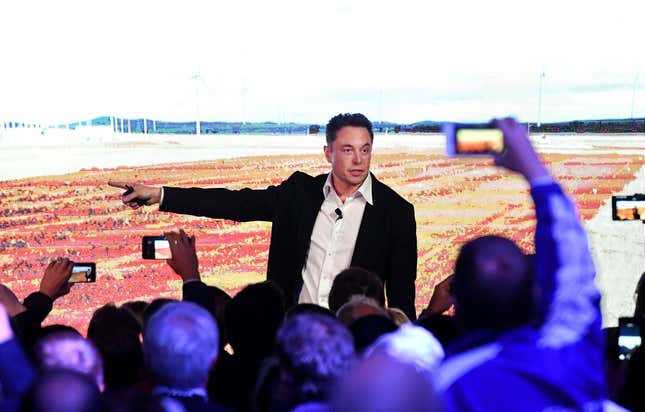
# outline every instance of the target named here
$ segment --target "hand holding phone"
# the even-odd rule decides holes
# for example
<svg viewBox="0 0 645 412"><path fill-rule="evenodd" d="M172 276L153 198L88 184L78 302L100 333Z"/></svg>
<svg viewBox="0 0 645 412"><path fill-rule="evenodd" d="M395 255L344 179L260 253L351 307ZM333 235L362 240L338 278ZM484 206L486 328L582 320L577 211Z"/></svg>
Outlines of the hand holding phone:
<svg viewBox="0 0 645 412"><path fill-rule="evenodd" d="M195 236L188 236L182 228L177 232L166 232L165 235L169 242L173 257L167 261L169 265L184 281L191 280L200 280L198 258L196 253L195 240Z"/></svg>
<svg viewBox="0 0 645 412"><path fill-rule="evenodd" d="M171 259L172 255L169 243L165 236L144 236L142 239L142 259Z"/></svg>
<svg viewBox="0 0 645 412"><path fill-rule="evenodd" d="M70 283L92 283L96 281L96 266L94 262L87 263L75 263L72 269L72 273L68 281Z"/></svg>
<svg viewBox="0 0 645 412"><path fill-rule="evenodd" d="M629 358L634 350L641 345L641 327L640 323L637 319L629 317L621 317L619 320L618 351L618 356L619 360L624 360Z"/></svg>
<svg viewBox="0 0 645 412"><path fill-rule="evenodd" d="M503 132L492 124L473 124L447 123L443 125L443 130L446 136L446 153L450 156L475 155L500 154L504 152L504 137Z"/></svg>

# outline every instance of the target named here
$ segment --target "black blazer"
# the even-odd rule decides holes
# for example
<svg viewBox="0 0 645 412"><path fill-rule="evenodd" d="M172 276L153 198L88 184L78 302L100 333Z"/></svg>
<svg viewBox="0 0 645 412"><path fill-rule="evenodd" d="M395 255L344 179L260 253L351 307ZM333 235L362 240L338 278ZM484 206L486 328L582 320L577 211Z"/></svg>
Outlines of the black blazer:
<svg viewBox="0 0 645 412"><path fill-rule="evenodd" d="M327 175L311 176L301 172L296 172L279 185L257 190L247 188L239 190L164 187L164 198L159 210L179 213L240 221L272 221L271 241L267 269L267 278L279 284L285 293L287 308L296 303L303 283L302 274L316 217L324 200L323 188ZM385 284L388 306L400 308L412 319L416 318L414 305L417 256L416 226L413 206L390 188L379 181L372 175L373 205L366 204L350 265L365 268L378 274Z"/></svg>

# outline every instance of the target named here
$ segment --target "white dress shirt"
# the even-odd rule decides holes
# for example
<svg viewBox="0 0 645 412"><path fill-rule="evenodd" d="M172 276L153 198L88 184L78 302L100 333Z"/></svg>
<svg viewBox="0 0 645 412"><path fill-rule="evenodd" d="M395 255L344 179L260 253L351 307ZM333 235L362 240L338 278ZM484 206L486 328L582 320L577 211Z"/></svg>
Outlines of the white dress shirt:
<svg viewBox="0 0 645 412"><path fill-rule="evenodd" d="M373 204L371 175L369 174L358 190L347 197L344 204L332 186L332 173L330 173L323 187L324 200L318 213L313 229L307 256L302 272L303 285L299 298L299 303L314 303L328 308L328 298L332 283L337 274L350 266L360 226L366 203ZM341 219L335 209L341 210Z"/></svg>

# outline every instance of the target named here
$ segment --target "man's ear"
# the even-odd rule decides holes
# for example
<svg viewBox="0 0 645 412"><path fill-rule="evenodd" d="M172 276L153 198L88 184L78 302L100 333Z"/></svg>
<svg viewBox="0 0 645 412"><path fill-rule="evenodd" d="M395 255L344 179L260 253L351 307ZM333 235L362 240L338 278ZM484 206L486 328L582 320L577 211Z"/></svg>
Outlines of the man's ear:
<svg viewBox="0 0 645 412"><path fill-rule="evenodd" d="M328 162L331 163L331 147L326 145L326 146L323 147L325 156Z"/></svg>

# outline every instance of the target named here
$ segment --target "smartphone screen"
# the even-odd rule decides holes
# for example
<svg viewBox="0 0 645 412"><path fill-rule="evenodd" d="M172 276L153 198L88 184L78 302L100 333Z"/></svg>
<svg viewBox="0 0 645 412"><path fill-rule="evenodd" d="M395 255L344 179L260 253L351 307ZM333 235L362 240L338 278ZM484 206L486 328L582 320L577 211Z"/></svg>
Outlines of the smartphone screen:
<svg viewBox="0 0 645 412"><path fill-rule="evenodd" d="M641 345L641 336L639 324L632 318L619 318L619 325L618 348L618 354L619 360L623 360L628 359L634 349L635 349Z"/></svg>
<svg viewBox="0 0 645 412"><path fill-rule="evenodd" d="M503 132L499 129L493 127L489 124L464 124L448 123L443 125L443 130L446 136L446 151L449 156L462 155L493 154L504 152L504 141Z"/></svg>
<svg viewBox="0 0 645 412"><path fill-rule="evenodd" d="M72 274L68 281L68 282L72 283L87 282L96 282L96 274L95 263L75 263L72 270Z"/></svg>
<svg viewBox="0 0 645 412"><path fill-rule="evenodd" d="M480 153L501 153L504 148L503 134L501 130L493 128L472 129L470 128L456 128L456 152L461 154Z"/></svg>
<svg viewBox="0 0 645 412"><path fill-rule="evenodd" d="M171 259L172 256L169 243L165 236L144 236L142 239L142 255L143 259Z"/></svg>
<svg viewBox="0 0 645 412"><path fill-rule="evenodd" d="M155 259L171 259L172 256L168 240L164 239L155 239L154 242L154 253Z"/></svg>
<svg viewBox="0 0 645 412"><path fill-rule="evenodd" d="M635 195L631 196L616 196L612 197L613 220L645 220L645 198L639 198L643 195Z"/></svg>

